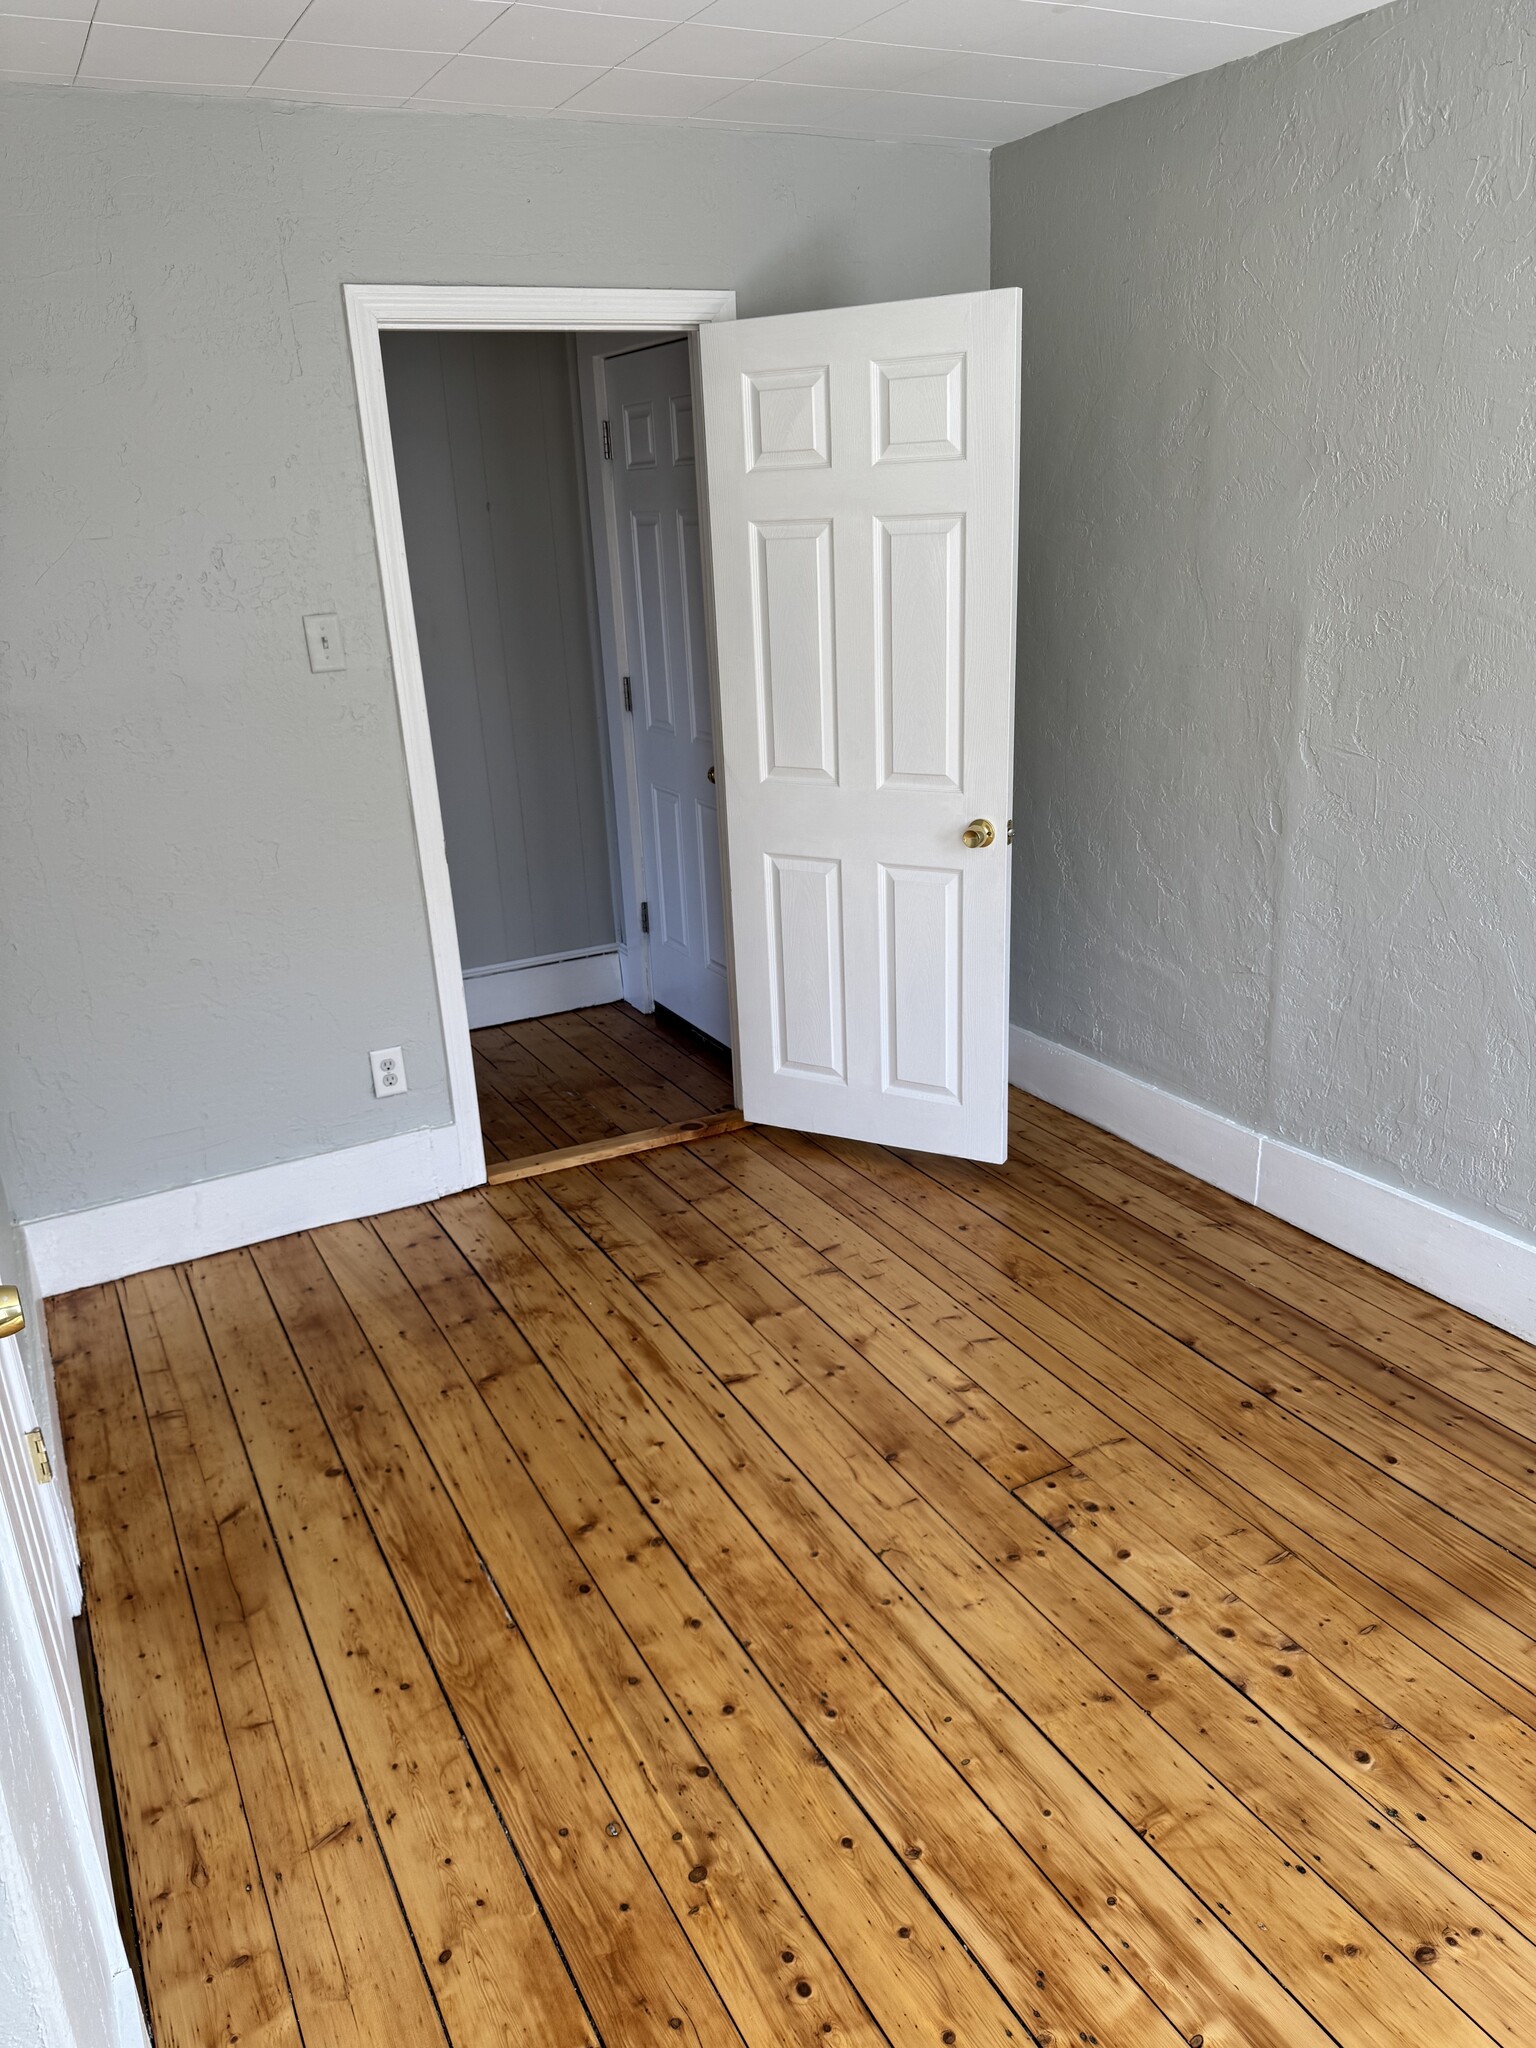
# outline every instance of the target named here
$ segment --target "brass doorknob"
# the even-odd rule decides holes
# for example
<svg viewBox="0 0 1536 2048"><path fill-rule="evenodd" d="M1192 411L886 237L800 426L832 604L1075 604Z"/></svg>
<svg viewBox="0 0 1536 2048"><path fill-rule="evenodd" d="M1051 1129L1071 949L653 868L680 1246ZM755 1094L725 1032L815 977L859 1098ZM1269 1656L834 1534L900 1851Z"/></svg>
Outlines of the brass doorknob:
<svg viewBox="0 0 1536 2048"><path fill-rule="evenodd" d="M979 818L972 821L962 834L963 842L968 848L975 849L985 848L994 842L996 835L994 826L989 819Z"/></svg>
<svg viewBox="0 0 1536 2048"><path fill-rule="evenodd" d="M0 1338L19 1334L25 1328L25 1317L18 1288L12 1286L0 1286Z"/></svg>

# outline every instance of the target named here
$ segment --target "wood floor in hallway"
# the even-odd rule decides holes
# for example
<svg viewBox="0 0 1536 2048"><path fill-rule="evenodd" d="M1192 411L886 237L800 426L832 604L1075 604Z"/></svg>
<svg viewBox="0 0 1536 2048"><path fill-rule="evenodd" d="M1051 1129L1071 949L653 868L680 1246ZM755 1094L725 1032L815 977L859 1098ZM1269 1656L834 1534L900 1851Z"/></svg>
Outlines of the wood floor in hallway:
<svg viewBox="0 0 1536 2048"><path fill-rule="evenodd" d="M1019 1094L1009 1164L991 1168L760 1129L319 1230L55 1300L49 1308L96 1656L159 2048L1026 2048L1321 2048L1528 2048L1536 2029L1536 1351ZM503 1155L721 1106L729 1083L692 1049L619 1006L477 1036L488 1138Z"/></svg>

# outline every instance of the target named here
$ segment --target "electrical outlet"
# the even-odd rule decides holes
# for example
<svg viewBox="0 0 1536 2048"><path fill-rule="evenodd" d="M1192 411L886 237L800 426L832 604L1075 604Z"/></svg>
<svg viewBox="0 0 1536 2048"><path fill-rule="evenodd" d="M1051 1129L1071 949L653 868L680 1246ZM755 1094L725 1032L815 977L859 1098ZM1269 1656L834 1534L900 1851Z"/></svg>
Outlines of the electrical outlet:
<svg viewBox="0 0 1536 2048"><path fill-rule="evenodd" d="M375 1096L381 1099L409 1091L401 1047L373 1050L369 1055Z"/></svg>
<svg viewBox="0 0 1536 2048"><path fill-rule="evenodd" d="M346 664L339 619L336 614L306 615L303 622L311 670L315 673L343 670Z"/></svg>

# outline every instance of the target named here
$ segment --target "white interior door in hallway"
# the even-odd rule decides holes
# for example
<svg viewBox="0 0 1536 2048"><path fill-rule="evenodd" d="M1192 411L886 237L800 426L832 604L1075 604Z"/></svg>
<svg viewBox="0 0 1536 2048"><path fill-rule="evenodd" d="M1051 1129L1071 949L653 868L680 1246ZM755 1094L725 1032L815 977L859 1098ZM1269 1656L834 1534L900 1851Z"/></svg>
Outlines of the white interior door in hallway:
<svg viewBox="0 0 1536 2048"><path fill-rule="evenodd" d="M1006 1158L1011 787L1018 517L1021 296L1013 290L706 325L699 332L719 675L721 773L735 969L739 1102L751 1120L994 1161Z"/></svg>
<svg viewBox="0 0 1536 2048"><path fill-rule="evenodd" d="M731 1040L716 787L716 757L707 646L691 377L687 342L653 344L607 358L606 377L625 655L628 670L649 923L651 988L654 1000L724 1044Z"/></svg>

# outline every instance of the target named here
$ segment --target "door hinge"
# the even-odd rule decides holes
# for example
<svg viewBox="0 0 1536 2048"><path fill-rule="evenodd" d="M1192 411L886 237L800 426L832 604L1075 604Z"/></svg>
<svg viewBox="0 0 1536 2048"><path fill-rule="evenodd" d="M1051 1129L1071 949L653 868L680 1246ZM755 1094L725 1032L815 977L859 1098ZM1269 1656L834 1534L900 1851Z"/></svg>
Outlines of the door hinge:
<svg viewBox="0 0 1536 2048"><path fill-rule="evenodd" d="M602 458L607 461L612 461L612 448L610 424L605 418L602 422Z"/></svg>
<svg viewBox="0 0 1536 2048"><path fill-rule="evenodd" d="M26 1431L26 1443L36 1479L41 1485L52 1482L54 1475L50 1457L41 1429L34 1428Z"/></svg>
<svg viewBox="0 0 1536 2048"><path fill-rule="evenodd" d="M624 674L622 681L623 709L627 712L632 712L633 708L631 677Z"/></svg>
<svg viewBox="0 0 1536 2048"><path fill-rule="evenodd" d="M642 901L640 905L640 925L642 933L649 934L650 928L649 908L648 902Z"/></svg>

